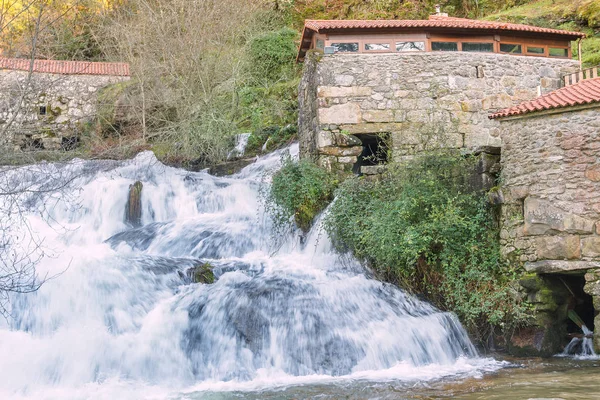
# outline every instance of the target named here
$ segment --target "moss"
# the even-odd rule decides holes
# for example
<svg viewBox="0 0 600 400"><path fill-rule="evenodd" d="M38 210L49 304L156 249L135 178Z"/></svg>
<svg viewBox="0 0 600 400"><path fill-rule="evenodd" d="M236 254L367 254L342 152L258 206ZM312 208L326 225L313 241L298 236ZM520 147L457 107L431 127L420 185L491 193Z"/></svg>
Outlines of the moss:
<svg viewBox="0 0 600 400"><path fill-rule="evenodd" d="M191 278L194 283L211 284L215 282L215 277L212 271L213 267L210 263L207 262L197 266L192 269L191 274Z"/></svg>

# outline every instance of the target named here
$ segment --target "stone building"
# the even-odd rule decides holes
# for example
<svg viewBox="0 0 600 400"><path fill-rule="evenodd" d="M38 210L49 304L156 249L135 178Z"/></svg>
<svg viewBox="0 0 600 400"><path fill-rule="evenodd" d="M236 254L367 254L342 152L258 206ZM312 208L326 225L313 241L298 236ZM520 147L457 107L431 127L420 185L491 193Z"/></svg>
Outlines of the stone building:
<svg viewBox="0 0 600 400"><path fill-rule="evenodd" d="M418 21L306 21L298 59L305 61L304 74L299 90L300 111L299 128L301 154L318 160L327 169L367 173L376 172L379 164L413 154L422 149L436 147L475 149L500 147L499 122L488 118L489 113L529 100L560 87L563 75L579 70L578 62L569 58L572 40L580 39L584 34L528 26L433 16L430 20Z"/></svg>
<svg viewBox="0 0 600 400"><path fill-rule="evenodd" d="M85 124L93 120L96 115L98 91L106 86L129 79L129 64L71 61L39 60L12 59L0 58L0 145L23 149L67 149L76 145L80 133Z"/></svg>
<svg viewBox="0 0 600 400"><path fill-rule="evenodd" d="M519 346L548 353L556 353L561 347L565 332L582 332L566 317L570 309L577 312L589 329L600 327L600 317L596 315L600 309L600 79L595 68L576 75L578 79L588 78L517 106L494 113L491 118L499 123L500 136L502 140L502 192L503 202L501 239L506 256L515 263L522 264L528 273L521 280L524 293L537 310L538 328L532 329ZM600 335L594 338L595 347L600 351Z"/></svg>

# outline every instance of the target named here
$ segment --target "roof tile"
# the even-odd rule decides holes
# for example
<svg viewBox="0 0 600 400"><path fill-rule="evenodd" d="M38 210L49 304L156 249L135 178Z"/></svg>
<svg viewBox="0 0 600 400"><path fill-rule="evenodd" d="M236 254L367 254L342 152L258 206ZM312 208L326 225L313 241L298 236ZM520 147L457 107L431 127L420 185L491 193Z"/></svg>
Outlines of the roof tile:
<svg viewBox="0 0 600 400"><path fill-rule="evenodd" d="M501 22L474 20L433 15L427 20L305 20L305 27L314 31L319 32L323 30L341 29L390 28L447 28L470 29L500 30L530 32L566 35L577 37L585 37L585 33L568 31L518 24Z"/></svg>
<svg viewBox="0 0 600 400"><path fill-rule="evenodd" d="M125 63L96 62L76 61L41 60L34 60L33 67L33 72L55 74L93 75L130 76L129 64ZM29 71L31 65L31 60L27 59L4 58L0 58L0 69Z"/></svg>
<svg viewBox="0 0 600 400"><path fill-rule="evenodd" d="M581 80L579 83L559 89L530 101L524 102L516 106L505 109L492 114L489 118L493 119L513 116L527 114L533 112L594 103L600 102L600 78Z"/></svg>

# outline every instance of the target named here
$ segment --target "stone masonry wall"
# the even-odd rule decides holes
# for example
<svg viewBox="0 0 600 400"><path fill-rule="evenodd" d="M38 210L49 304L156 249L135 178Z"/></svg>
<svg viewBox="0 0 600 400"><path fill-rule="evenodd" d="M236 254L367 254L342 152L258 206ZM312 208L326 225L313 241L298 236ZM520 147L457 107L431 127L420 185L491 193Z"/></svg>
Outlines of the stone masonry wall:
<svg viewBox="0 0 600 400"><path fill-rule="evenodd" d="M501 147L497 121L487 119L489 113L537 97L539 85L543 94L559 87L562 74L577 70L579 64L571 60L475 53L432 52L428 53L384 54L342 54L318 56L314 54L306 58L304 87L316 92L300 101L300 146L303 153L315 152L322 165L348 170L360 154L355 142L348 144L344 137L369 133L386 133L390 135L392 155L395 159L415 153L422 149L437 146L472 149L482 146Z"/></svg>
<svg viewBox="0 0 600 400"><path fill-rule="evenodd" d="M593 297L594 309L600 312L600 104L592 108L549 115L532 114L523 118L500 121L502 141L502 186L501 243L506 257L517 264L522 264L528 274L585 274L586 283L584 290ZM566 312L566 308L561 312L556 304L557 292L539 285L534 287L522 283L526 297L535 307L541 337L550 335L553 326ZM600 350L600 334L594 338L596 348ZM595 319L596 330L600 325L600 316Z"/></svg>
<svg viewBox="0 0 600 400"><path fill-rule="evenodd" d="M84 123L92 120L96 116L98 90L108 85L128 79L128 77L97 75L70 75L39 73L34 73L29 82L27 71L0 70L0 131L5 133L0 139L0 145L23 149L30 147L49 149L59 149L71 143L72 138L77 137ZM20 106L18 102L23 98Z"/></svg>

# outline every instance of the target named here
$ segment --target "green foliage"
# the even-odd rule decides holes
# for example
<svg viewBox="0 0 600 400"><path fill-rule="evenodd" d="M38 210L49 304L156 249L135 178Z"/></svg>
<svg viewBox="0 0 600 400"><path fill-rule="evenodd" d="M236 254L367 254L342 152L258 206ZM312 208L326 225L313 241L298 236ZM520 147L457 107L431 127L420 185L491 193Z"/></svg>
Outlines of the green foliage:
<svg viewBox="0 0 600 400"><path fill-rule="evenodd" d="M339 250L351 252L357 257L368 262L383 279L394 282L410 291L423 294L439 308L456 312L472 333L485 337L491 325L513 324L522 321L522 310L515 299L509 283L514 280L515 272L501 259L498 231L492 211L485 200L485 194L470 189L470 179L475 167L475 159L447 153L438 153L419 157L410 162L392 168L381 180L376 182L354 179L347 180L336 193L336 198L325 220L325 227Z"/></svg>
<svg viewBox="0 0 600 400"><path fill-rule="evenodd" d="M258 82L267 81L275 81L289 77L290 73L296 68L295 61L297 50L295 41L298 36L298 32L290 28L283 28L276 31L266 32L252 39L249 44L249 49L250 71L254 80Z"/></svg>
<svg viewBox="0 0 600 400"><path fill-rule="evenodd" d="M246 149L246 154L250 155L262 153L262 149L266 142L266 152L270 152L287 144L294 139L297 132L297 125L288 125L284 127L276 126L271 126L263 129L259 129L255 131L250 135Z"/></svg>
<svg viewBox="0 0 600 400"><path fill-rule="evenodd" d="M296 76L287 80L258 86L243 86L239 92L239 112L240 116L237 123L240 130L255 131L274 125L284 126L297 123L298 109L297 90L300 78Z"/></svg>
<svg viewBox="0 0 600 400"><path fill-rule="evenodd" d="M331 175L308 160L295 161L288 156L283 159L282 168L274 174L272 184L267 199L267 208L271 213L276 224L281 227L289 223L290 219L293 217L298 227L304 231L308 231L316 215L325 208L333 198L333 193L337 185L337 180Z"/></svg>

